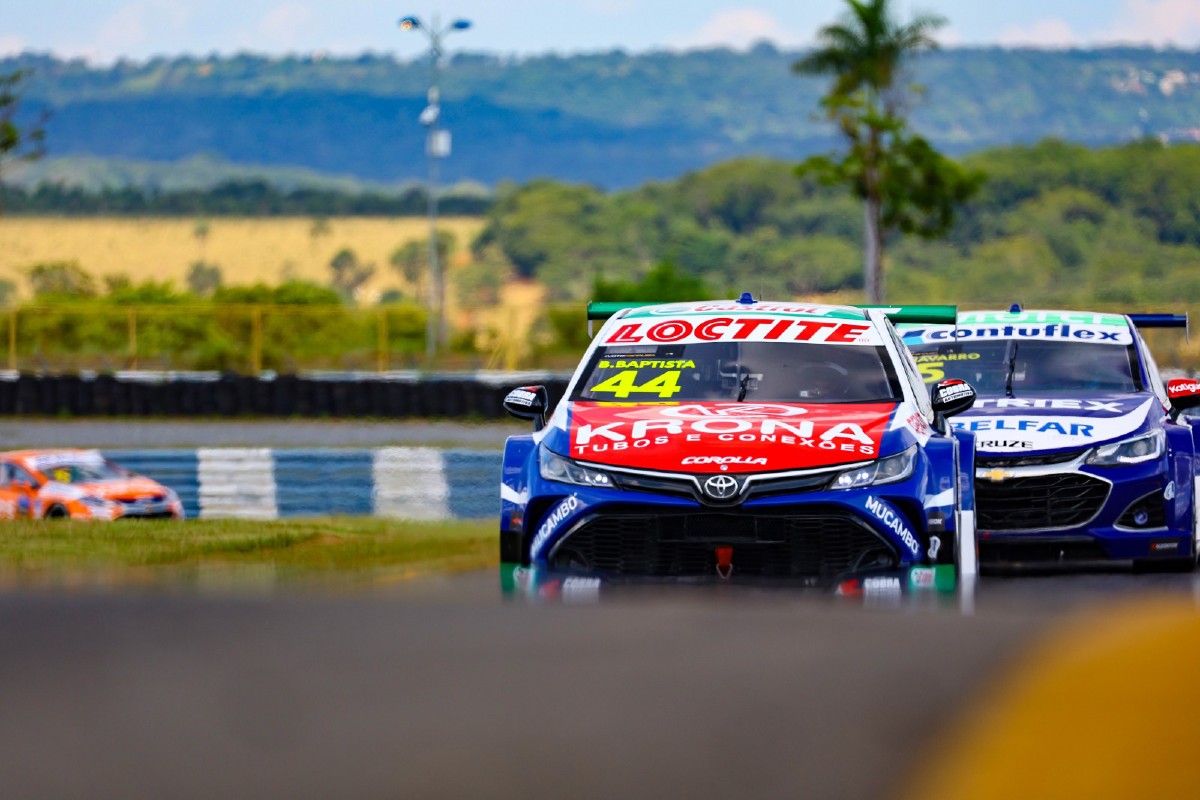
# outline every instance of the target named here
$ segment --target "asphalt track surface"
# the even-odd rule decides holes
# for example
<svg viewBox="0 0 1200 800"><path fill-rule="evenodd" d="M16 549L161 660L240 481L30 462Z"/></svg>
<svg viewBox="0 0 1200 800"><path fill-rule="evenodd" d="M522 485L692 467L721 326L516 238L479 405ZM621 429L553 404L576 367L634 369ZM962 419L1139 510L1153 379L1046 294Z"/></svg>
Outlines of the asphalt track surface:
<svg viewBox="0 0 1200 800"><path fill-rule="evenodd" d="M1197 590L1193 576L1104 574L982 579L971 598L905 605L849 603L818 595L724 587L639 587L588 605L541 605L501 599L498 576L490 572L382 586L366 594L257 596L170 588L132 592L0 593L0 773L5 798L94 798L831 797L889 797L920 782L921 766L938 757L937 736L1031 648L1079 612L1138 597L1166 594L1194 604Z"/></svg>
<svg viewBox="0 0 1200 800"><path fill-rule="evenodd" d="M1196 576L1113 573L983 576L974 592L961 597L929 595L914 603L847 601L810 593L737 587L641 587L606 595L597 604L543 604L502 598L498 573L388 583L365 592L272 593L270 580L254 588L226 582L113 591L94 585L75 592L0 586L0 798L169 798L754 797L871 798L920 794L920 781L941 753L939 738L1040 643L1055 640L1080 613L1097 613L1138 598L1166 596L1194 608L1200 589ZM10 421L0 421L0 447L382 446L390 444L494 448L523 425L383 422Z"/></svg>

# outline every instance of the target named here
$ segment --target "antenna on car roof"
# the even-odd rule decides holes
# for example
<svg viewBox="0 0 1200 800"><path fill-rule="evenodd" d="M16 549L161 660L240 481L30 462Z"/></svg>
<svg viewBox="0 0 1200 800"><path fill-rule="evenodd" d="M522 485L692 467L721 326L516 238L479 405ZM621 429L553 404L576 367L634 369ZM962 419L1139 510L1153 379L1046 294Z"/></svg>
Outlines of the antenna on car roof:
<svg viewBox="0 0 1200 800"><path fill-rule="evenodd" d="M1010 313L1018 313L1022 311L1022 307L1021 307L1020 303L1013 303L1010 307Z"/></svg>

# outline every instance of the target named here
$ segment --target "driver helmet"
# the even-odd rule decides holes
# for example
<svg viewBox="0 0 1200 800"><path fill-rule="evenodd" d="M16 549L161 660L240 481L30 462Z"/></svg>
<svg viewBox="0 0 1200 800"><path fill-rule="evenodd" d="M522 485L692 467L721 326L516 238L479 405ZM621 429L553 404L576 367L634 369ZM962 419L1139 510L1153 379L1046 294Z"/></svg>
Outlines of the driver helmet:
<svg viewBox="0 0 1200 800"><path fill-rule="evenodd" d="M850 387L850 373L844 366L831 362L816 362L800 368L798 372L800 399L825 400L846 397Z"/></svg>

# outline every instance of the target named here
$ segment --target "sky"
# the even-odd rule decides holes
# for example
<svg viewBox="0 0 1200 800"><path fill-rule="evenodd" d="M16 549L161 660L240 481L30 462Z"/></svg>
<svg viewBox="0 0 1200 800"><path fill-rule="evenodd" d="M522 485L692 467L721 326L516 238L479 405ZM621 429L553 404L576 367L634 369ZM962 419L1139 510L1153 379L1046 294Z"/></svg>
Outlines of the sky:
<svg viewBox="0 0 1200 800"><path fill-rule="evenodd" d="M31 50L108 64L120 58L142 60L158 55L252 52L274 54L319 52L340 55L372 51L409 59L422 54L425 40L418 33L398 29L397 20L411 13L426 21L468 18L474 26L447 39L447 49L513 55L589 52L620 48L631 52L721 46L743 48L764 39L786 48L811 45L819 27L835 19L844 7L843 0L485 0L420 0L414 5L367 0L37 0L0 0L0 56ZM895 0L903 18L916 11L938 13L949 20L940 37L943 44L1069 47L1122 42L1200 48L1200 0Z"/></svg>

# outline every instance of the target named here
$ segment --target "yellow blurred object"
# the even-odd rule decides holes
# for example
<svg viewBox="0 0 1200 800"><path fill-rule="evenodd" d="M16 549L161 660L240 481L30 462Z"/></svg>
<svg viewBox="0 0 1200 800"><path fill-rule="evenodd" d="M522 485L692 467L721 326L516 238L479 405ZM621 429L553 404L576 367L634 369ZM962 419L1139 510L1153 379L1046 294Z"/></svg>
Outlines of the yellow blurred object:
<svg viewBox="0 0 1200 800"><path fill-rule="evenodd" d="M1200 673L1200 615L1195 607L1175 599L1158 599L1092 613L1057 630L1002 679L975 709L936 741L924 766L903 796L920 800L1044 798L1200 798L1200 771L1194 758L1200 743L1200 697L1197 693L1197 678Z"/></svg>

